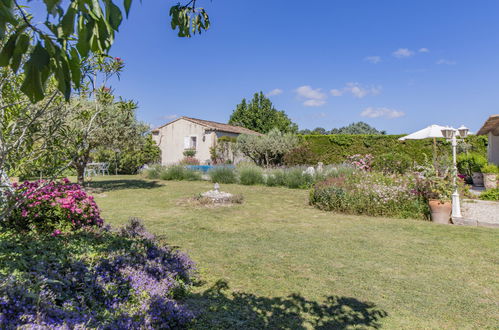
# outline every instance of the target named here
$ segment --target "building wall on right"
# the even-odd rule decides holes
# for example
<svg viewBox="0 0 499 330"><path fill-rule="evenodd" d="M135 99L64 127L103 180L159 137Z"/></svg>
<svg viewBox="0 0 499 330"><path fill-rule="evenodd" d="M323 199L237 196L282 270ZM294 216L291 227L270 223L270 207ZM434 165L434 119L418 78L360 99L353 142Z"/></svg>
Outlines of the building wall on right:
<svg viewBox="0 0 499 330"><path fill-rule="evenodd" d="M499 165L499 136L494 135L491 130L488 134L488 161L497 165Z"/></svg>

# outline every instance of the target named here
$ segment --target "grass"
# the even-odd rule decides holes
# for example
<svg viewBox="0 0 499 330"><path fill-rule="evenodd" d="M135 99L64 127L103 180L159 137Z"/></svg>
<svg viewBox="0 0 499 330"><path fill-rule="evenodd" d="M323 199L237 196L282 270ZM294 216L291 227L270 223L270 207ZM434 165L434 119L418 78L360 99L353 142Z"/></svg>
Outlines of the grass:
<svg viewBox="0 0 499 330"><path fill-rule="evenodd" d="M132 216L142 218L150 232L166 236L168 242L189 253L200 267L202 283L195 290L189 302L204 311L193 328L201 329L340 328L350 327L427 328L495 328L499 323L499 265L499 230L495 229L438 225L423 221L349 216L320 211L308 205L308 191L260 186L222 185L221 190L244 195L244 204L218 208L194 207L178 201L213 188L210 182L142 181L137 176L96 178L110 181L108 190L105 182L93 182L98 188L96 198L105 219L113 225L123 224Z"/></svg>

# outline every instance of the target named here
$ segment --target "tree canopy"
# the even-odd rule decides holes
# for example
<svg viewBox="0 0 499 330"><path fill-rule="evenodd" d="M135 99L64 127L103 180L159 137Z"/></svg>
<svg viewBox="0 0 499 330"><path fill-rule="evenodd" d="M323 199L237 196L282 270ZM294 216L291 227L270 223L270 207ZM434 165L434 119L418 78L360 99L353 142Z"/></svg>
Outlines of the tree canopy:
<svg viewBox="0 0 499 330"><path fill-rule="evenodd" d="M241 103L237 105L230 118L229 124L244 127L264 134L269 132L273 129L277 129L282 132L296 133L298 129L297 125L291 121L284 111L280 111L275 108L269 98L264 95L262 91L254 94L253 98L248 104L245 98Z"/></svg>
<svg viewBox="0 0 499 330"><path fill-rule="evenodd" d="M115 35L123 20L122 9L128 17L133 0L123 0L121 9L113 0L98 1L94 0L65 1L61 0L44 0L46 14L43 23L39 25L35 24L29 7L24 6L25 0L1 0L0 5L0 67L7 67L16 73L20 70L24 73L21 91L34 103L43 99L46 93L47 83L52 76L56 81L58 90L69 100L72 90L80 88L81 76L85 74L83 60L93 54L107 54L113 44ZM186 0L185 4L177 3L170 8L171 28L178 31L178 37L190 37L194 34L207 30L210 26L209 16L203 8L196 7L196 0Z"/></svg>
<svg viewBox="0 0 499 330"><path fill-rule="evenodd" d="M380 131L368 124L364 122L360 121L340 128L333 128L330 132L330 134L363 134L380 135L384 135L387 133L384 131Z"/></svg>
<svg viewBox="0 0 499 330"><path fill-rule="evenodd" d="M340 134L358 134L381 135L385 135L387 131L380 131L368 124L364 122L360 121L340 128L334 128L330 131L328 131L324 128L320 127L316 127L316 128L312 130L308 129L299 130L299 134L304 135L317 135Z"/></svg>
<svg viewBox="0 0 499 330"><path fill-rule="evenodd" d="M252 160L258 165L263 166L267 166L282 165L284 155L298 145L299 141L298 137L291 133L284 133L275 128L266 134L261 136L244 134L238 136L236 144L236 150Z"/></svg>

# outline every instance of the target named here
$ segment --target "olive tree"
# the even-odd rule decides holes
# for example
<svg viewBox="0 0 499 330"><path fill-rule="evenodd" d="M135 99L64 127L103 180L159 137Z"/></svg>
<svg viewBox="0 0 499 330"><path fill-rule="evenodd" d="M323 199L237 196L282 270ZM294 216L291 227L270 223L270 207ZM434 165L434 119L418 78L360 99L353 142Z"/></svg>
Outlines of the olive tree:
<svg viewBox="0 0 499 330"><path fill-rule="evenodd" d="M236 147L237 150L252 160L257 164L261 166L267 166L280 165L282 164L284 155L290 150L294 148L298 145L298 137L291 133L284 133L274 128L273 130L263 136L243 134L237 138Z"/></svg>

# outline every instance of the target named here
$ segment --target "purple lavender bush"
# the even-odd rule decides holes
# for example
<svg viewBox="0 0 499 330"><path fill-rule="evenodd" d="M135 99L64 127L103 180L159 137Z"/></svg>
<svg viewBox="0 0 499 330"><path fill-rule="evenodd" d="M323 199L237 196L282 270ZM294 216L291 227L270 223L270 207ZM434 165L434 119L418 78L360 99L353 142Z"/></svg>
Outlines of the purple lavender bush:
<svg viewBox="0 0 499 330"><path fill-rule="evenodd" d="M149 234L137 219L117 232L105 227L86 227L56 236L40 235L35 232L16 232L12 230L0 230L0 329L28 328L33 329L76 329L87 328L110 329L183 329L190 323L195 315L180 302L196 279L196 268L188 256L161 243L153 235Z"/></svg>

